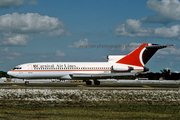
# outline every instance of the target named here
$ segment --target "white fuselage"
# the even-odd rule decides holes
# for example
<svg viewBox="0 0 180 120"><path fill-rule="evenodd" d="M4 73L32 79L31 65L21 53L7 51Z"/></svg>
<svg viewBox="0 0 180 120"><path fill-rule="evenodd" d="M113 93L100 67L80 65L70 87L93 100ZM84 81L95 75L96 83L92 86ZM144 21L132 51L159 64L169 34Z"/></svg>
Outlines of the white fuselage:
<svg viewBox="0 0 180 120"><path fill-rule="evenodd" d="M128 71L128 66L130 65L121 64L117 64L113 62L43 62L39 63L29 63L16 66L14 69L9 71L8 74L14 77L26 79L35 79L39 78L44 79L48 78L65 79L70 79L72 78L68 75L73 73L88 74L106 74L111 73L111 67L116 65L121 66L118 72L123 72ZM134 68L134 70L130 72L144 71L143 67L132 66L130 66Z"/></svg>

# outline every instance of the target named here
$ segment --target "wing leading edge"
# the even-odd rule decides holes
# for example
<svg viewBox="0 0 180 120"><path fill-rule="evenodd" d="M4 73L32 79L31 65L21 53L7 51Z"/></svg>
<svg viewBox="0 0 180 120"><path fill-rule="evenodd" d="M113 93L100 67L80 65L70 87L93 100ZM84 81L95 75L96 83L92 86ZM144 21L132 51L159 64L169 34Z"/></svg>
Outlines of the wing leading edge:
<svg viewBox="0 0 180 120"><path fill-rule="evenodd" d="M108 73L104 74L87 74L77 73L69 74L69 76L73 79L105 79L116 78L126 76L135 76L136 73L132 73L131 72L127 73L110 73L106 74Z"/></svg>

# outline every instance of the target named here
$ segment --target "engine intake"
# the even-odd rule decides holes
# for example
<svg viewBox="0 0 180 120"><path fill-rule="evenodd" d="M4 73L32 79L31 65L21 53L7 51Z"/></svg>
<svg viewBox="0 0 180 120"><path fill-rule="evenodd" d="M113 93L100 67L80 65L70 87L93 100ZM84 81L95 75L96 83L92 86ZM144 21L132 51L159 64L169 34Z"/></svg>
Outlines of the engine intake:
<svg viewBox="0 0 180 120"><path fill-rule="evenodd" d="M112 66L111 68L111 72L129 72L133 70L134 70L134 68L129 66L127 67L122 68L122 66L115 65L117 66Z"/></svg>

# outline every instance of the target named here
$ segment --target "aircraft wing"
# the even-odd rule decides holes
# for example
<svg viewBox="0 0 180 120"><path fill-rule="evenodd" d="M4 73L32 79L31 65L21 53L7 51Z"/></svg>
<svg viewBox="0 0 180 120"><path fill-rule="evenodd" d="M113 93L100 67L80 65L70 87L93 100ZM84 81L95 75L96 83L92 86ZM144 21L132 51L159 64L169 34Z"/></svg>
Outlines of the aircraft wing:
<svg viewBox="0 0 180 120"><path fill-rule="evenodd" d="M110 73L106 74L108 73L100 74L87 74L77 73L69 74L69 76L73 79L106 79L113 78L117 78L125 76L135 76L136 73L132 73L128 72L130 73Z"/></svg>

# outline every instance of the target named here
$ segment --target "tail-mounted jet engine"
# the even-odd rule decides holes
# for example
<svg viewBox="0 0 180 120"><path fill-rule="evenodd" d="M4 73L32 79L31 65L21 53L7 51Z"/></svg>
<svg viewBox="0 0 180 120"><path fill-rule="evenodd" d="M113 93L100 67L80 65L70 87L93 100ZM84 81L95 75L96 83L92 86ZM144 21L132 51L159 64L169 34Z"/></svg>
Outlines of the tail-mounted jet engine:
<svg viewBox="0 0 180 120"><path fill-rule="evenodd" d="M117 72L132 72L130 71L134 70L134 68L129 66L127 67L125 67L121 68L123 67L118 65L114 65L112 66L111 67L111 71L112 73Z"/></svg>

